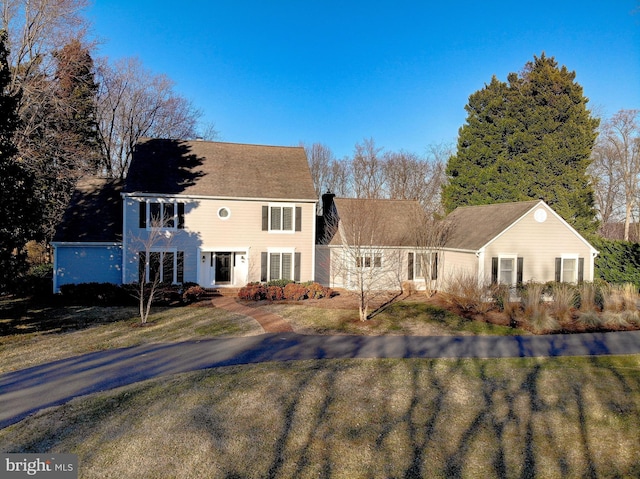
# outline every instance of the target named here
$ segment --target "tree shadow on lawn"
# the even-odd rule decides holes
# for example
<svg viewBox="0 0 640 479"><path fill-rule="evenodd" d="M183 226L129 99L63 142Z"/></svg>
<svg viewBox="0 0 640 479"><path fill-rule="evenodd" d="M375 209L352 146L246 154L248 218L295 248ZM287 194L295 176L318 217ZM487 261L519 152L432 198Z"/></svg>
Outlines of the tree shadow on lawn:
<svg viewBox="0 0 640 479"><path fill-rule="evenodd" d="M0 301L0 336L21 335L35 333L60 333L72 330L84 329L95 325L129 319L136 316L137 312L136 307L124 306L82 306L64 305L54 300L45 302L26 298L13 299L3 298Z"/></svg>

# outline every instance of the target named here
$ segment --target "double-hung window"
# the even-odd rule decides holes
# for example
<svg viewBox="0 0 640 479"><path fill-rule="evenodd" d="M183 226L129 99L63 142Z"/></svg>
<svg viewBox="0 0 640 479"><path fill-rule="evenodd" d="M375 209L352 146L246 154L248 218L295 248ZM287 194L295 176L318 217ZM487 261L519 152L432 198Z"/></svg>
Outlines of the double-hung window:
<svg viewBox="0 0 640 479"><path fill-rule="evenodd" d="M382 267L382 256L379 254L364 254L366 255L356 256L355 261L357 268L372 268L370 267L378 268Z"/></svg>
<svg viewBox="0 0 640 479"><path fill-rule="evenodd" d="M184 282L184 252L172 250L151 250L149 251L141 251L138 253L139 261L139 280L145 282L176 283L180 283Z"/></svg>
<svg viewBox="0 0 640 479"><path fill-rule="evenodd" d="M287 280L300 281L301 254L293 251L292 249L271 249L261 254L261 281L267 281L283 279Z"/></svg>
<svg viewBox="0 0 640 479"><path fill-rule="evenodd" d="M497 283L512 286L522 283L523 273L523 258L519 257L515 254L505 254L492 258L492 283Z"/></svg>
<svg viewBox="0 0 640 479"><path fill-rule="evenodd" d="M139 227L143 229L159 228L168 229L180 229L184 228L184 203L169 201L148 201L140 203L139 218Z"/></svg>
<svg viewBox="0 0 640 479"><path fill-rule="evenodd" d="M556 257L555 276L556 282L576 283L577 282L583 281L584 275L584 258L580 258L577 254L567 254L557 258Z"/></svg>
<svg viewBox="0 0 640 479"><path fill-rule="evenodd" d="M301 230L302 217L301 208L289 203L276 203L262 206L262 230L265 231L281 233L290 233Z"/></svg>

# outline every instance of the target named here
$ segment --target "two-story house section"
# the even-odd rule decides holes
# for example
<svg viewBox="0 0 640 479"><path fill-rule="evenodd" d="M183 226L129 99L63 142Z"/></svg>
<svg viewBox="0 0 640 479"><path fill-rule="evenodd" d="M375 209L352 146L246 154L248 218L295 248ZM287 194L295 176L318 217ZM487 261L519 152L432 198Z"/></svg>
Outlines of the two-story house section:
<svg viewBox="0 0 640 479"><path fill-rule="evenodd" d="M119 200L122 213L121 244L121 283L133 283L160 275L161 281L176 283L194 282L206 287L240 287L248 282L287 279L306 281L314 279L316 210L317 197L303 147L265 146L216 142L157 139L144 139L137 144ZM64 263L79 258L78 249L87 250L92 244L75 242L68 234L57 243L59 261L54 270L61 272L55 287L68 282L90 282L100 269L102 262L90 261L74 266ZM70 207L78 209L88 202L76 201ZM75 211L69 217L88 216ZM104 250L103 242L94 244L101 246L96 251Z"/></svg>
<svg viewBox="0 0 640 479"><path fill-rule="evenodd" d="M303 147L280 147L214 142L147 139L137 144L124 189L123 277L125 282L134 282L160 267L163 282L195 282L206 287L244 286L247 282L280 279L306 281L314 279L316 194Z"/></svg>

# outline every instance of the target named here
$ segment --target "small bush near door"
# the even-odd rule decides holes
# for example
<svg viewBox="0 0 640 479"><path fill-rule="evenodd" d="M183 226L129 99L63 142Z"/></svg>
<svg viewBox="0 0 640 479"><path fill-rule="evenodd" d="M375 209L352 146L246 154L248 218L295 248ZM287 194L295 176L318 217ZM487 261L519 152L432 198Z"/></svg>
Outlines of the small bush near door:
<svg viewBox="0 0 640 479"><path fill-rule="evenodd" d="M331 296L331 290L317 283L312 282L308 283L295 283L288 280L277 280L265 284L259 283L250 283L239 290L238 297L243 300L251 301L268 300L272 301L279 300L291 300L298 301L306 299L318 299Z"/></svg>

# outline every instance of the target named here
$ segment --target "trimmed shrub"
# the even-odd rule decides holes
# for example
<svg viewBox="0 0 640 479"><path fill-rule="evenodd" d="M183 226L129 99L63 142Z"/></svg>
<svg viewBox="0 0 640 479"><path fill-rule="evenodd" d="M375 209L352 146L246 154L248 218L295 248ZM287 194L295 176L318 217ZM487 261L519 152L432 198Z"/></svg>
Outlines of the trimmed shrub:
<svg viewBox="0 0 640 479"><path fill-rule="evenodd" d="M307 286L307 294L308 298L313 299L319 299L330 296L330 289L321 285L318 283L313 282Z"/></svg>
<svg viewBox="0 0 640 479"><path fill-rule="evenodd" d="M132 304L132 299L127 289L118 285L110 283L105 283L89 282L91 283L69 284L61 285L60 290L63 301L68 304L95 306L114 305L128 305Z"/></svg>
<svg viewBox="0 0 640 479"><path fill-rule="evenodd" d="M307 287L301 284L289 283L284 288L284 298L288 300L293 300L297 301L305 299L308 291Z"/></svg>
<svg viewBox="0 0 640 479"><path fill-rule="evenodd" d="M194 285L186 288L182 295L183 301L187 303L191 303L197 301L205 294L205 289L198 285Z"/></svg>
<svg viewBox="0 0 640 479"><path fill-rule="evenodd" d="M267 290L266 286L260 283L250 283L239 290L238 294L239 298L244 300L248 300L257 301L265 299Z"/></svg>
<svg viewBox="0 0 640 479"><path fill-rule="evenodd" d="M282 287L280 286L273 285L271 286L267 286L266 289L266 299L272 301L280 300L284 299L284 292Z"/></svg>
<svg viewBox="0 0 640 479"><path fill-rule="evenodd" d="M294 283L294 281L289 279L280 279L276 280L271 280L266 283L266 287L273 286L277 286L283 288L287 285L290 284Z"/></svg>

